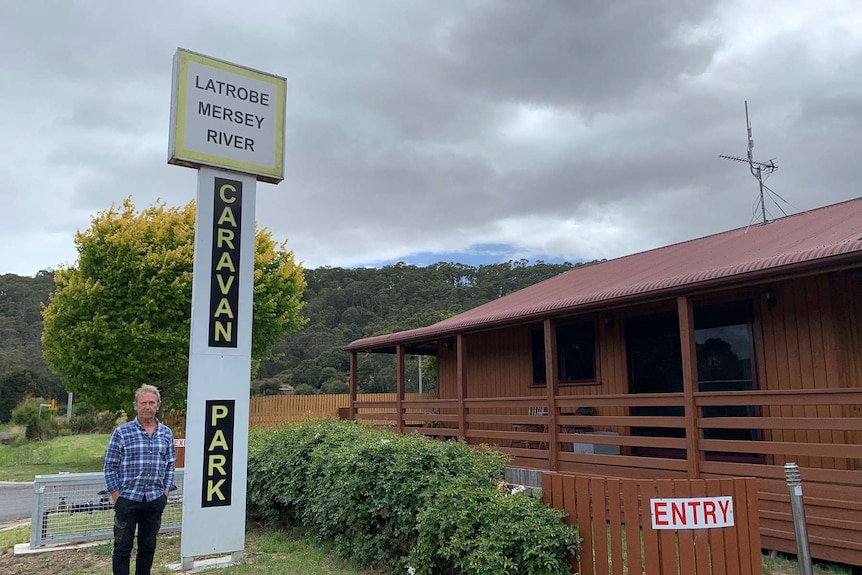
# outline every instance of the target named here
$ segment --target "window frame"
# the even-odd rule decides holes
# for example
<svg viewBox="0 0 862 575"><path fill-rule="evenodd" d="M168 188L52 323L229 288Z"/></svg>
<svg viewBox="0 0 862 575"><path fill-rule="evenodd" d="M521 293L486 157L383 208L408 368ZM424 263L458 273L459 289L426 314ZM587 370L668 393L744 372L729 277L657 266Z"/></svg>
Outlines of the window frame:
<svg viewBox="0 0 862 575"><path fill-rule="evenodd" d="M599 369L599 335L596 319L582 319L580 320L571 320L554 324L556 335L556 377L558 386L601 385ZM579 335L583 339L589 339L592 347L591 364L591 376L577 379L563 379L566 372L566 358L561 347L567 342L572 340L561 334L567 330L576 331L575 338ZM545 364L544 330L540 327L533 327L529 331L532 367L532 377L531 388L543 388L547 387Z"/></svg>

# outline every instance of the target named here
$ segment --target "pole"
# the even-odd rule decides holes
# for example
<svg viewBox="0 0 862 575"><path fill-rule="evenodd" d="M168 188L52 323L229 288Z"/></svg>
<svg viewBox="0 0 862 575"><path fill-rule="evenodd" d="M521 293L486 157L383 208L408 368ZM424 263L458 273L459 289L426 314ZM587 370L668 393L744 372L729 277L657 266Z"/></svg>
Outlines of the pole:
<svg viewBox="0 0 862 575"><path fill-rule="evenodd" d="M69 422L71 421L72 412L73 394L72 392L68 392L67 399L66 421Z"/></svg>
<svg viewBox="0 0 862 575"><path fill-rule="evenodd" d="M418 369L419 373L418 378L418 393L421 395L423 391L422 386L422 355L418 355Z"/></svg>
<svg viewBox="0 0 862 575"><path fill-rule="evenodd" d="M767 218L765 210L765 206L763 190L763 186L761 169L758 165L756 177L759 183L759 189L760 199L762 218L762 223L765 224L767 223Z"/></svg>
<svg viewBox="0 0 862 575"><path fill-rule="evenodd" d="M785 468L785 474L789 492L797 549L797 557L801 575L813 575L813 570L810 552L806 520L804 512L800 471L796 463L786 463Z"/></svg>

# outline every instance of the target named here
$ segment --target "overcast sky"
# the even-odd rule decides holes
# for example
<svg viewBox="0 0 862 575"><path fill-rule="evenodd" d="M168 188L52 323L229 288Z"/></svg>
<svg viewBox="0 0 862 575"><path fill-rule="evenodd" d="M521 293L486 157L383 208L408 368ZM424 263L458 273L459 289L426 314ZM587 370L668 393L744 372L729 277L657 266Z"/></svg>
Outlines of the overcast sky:
<svg viewBox="0 0 862 575"><path fill-rule="evenodd" d="M196 194L196 171L167 164L172 58L179 47L288 78L286 177L280 185L258 184L257 218L308 267L384 265L399 260L423 266L440 260L476 264L521 259L571 262L615 257L754 223L759 189L746 164L719 159L719 154L746 156L744 101L748 99L757 160L776 159L779 168L765 183L789 203L777 202L788 214L858 197L862 123L862 4L856 0L781 1L369 0L153 0L133 3L108 0L1 0L0 9L0 272L26 275L75 263L74 232L88 227L94 214L130 196L139 209L162 200L170 206L187 204ZM771 218L782 214L768 193L766 205Z"/></svg>

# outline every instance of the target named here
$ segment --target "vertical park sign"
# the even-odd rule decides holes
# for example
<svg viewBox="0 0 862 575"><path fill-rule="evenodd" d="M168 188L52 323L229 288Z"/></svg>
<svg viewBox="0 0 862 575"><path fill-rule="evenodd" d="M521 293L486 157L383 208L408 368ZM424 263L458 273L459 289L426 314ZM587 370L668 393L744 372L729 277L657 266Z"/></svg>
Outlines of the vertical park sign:
<svg viewBox="0 0 862 575"><path fill-rule="evenodd" d="M170 138L168 163L198 169L193 285L186 422L186 446L181 553L183 569L192 569L195 557L229 552L234 560L241 558L244 548L247 478L248 422L250 385L256 181L278 184L283 178L286 79L181 49L174 55Z"/></svg>

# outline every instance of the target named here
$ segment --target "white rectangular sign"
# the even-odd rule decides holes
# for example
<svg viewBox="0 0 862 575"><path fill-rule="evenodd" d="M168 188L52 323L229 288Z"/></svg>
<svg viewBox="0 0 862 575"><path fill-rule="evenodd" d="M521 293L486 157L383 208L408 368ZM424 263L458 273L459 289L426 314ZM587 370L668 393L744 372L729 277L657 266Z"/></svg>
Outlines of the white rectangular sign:
<svg viewBox="0 0 862 575"><path fill-rule="evenodd" d="M191 567L194 557L227 552L240 553L244 548L247 479L248 417L249 410L254 267L256 181L254 177L201 168L198 175L187 408L185 465L181 551L184 567Z"/></svg>
<svg viewBox="0 0 862 575"><path fill-rule="evenodd" d="M222 61L179 48L174 57L170 141L168 163L191 167L210 166L254 175L259 180L275 184L284 178L284 137L286 94L286 79Z"/></svg>
<svg viewBox="0 0 862 575"><path fill-rule="evenodd" d="M721 496L719 497L684 498L660 498L650 499L650 512L653 529L696 529L730 527L734 525L732 496Z"/></svg>

